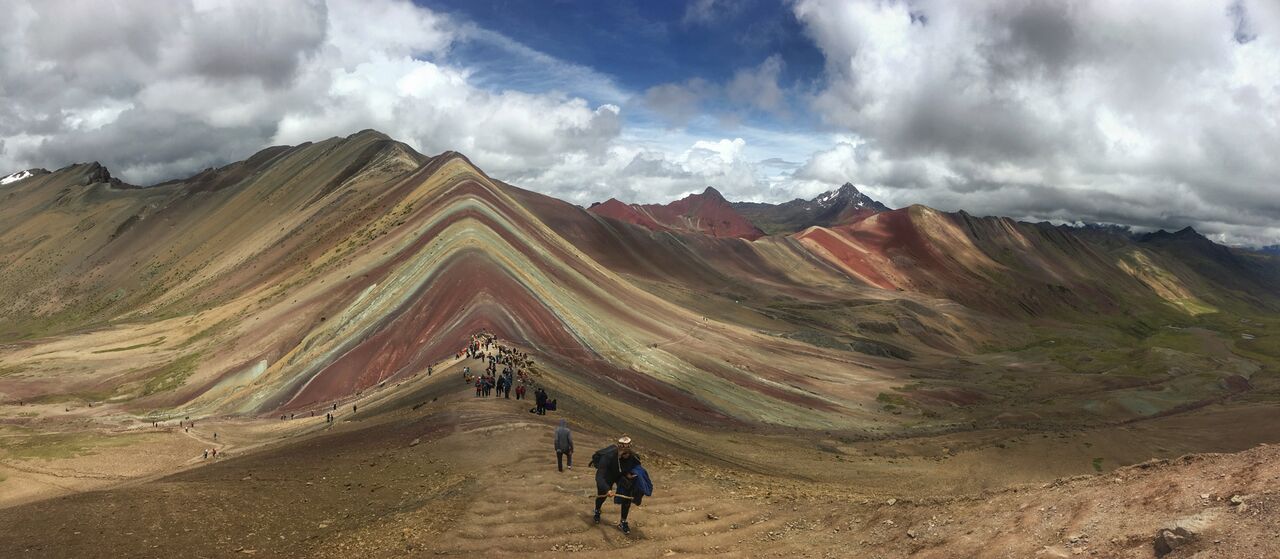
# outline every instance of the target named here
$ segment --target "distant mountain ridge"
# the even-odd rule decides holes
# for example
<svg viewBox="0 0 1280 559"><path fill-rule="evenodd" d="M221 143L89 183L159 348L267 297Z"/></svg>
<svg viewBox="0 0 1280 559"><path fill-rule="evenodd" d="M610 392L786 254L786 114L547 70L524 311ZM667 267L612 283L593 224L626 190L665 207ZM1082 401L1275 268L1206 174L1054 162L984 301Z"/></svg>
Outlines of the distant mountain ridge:
<svg viewBox="0 0 1280 559"><path fill-rule="evenodd" d="M851 223L880 212L889 211L890 208L861 192L852 183L846 183L838 189L826 192L810 200L797 199L780 204L749 202L735 202L732 207L768 234L796 232L815 226L826 227Z"/></svg>
<svg viewBox="0 0 1280 559"><path fill-rule="evenodd" d="M700 194L693 194L667 204L629 204L613 198L601 203L593 204L587 209L595 214L642 226L657 231L692 232L705 234L715 237L736 237L752 240L768 235L798 232L813 226L827 227L852 223L890 208L862 193L850 182L839 188L823 193L810 200L797 199L779 204L752 202L728 202L714 187L709 187Z"/></svg>
<svg viewBox="0 0 1280 559"><path fill-rule="evenodd" d="M706 234L715 237L737 237L753 241L765 235L763 231L742 215L714 187L708 187L700 194L692 194L668 204L628 204L612 198L602 203L594 204L587 209L593 213L659 231L694 232Z"/></svg>

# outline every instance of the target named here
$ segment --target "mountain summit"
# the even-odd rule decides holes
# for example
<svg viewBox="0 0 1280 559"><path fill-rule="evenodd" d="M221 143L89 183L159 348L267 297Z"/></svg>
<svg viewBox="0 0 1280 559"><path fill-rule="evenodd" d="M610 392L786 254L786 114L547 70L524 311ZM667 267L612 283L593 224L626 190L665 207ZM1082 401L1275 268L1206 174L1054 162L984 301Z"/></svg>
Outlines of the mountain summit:
<svg viewBox="0 0 1280 559"><path fill-rule="evenodd" d="M742 202L732 203L733 208L769 234L800 231L812 226L830 226L852 223L874 214L891 210L886 206L862 193L850 182L837 189L826 192L810 200L797 199L780 204Z"/></svg>
<svg viewBox="0 0 1280 559"><path fill-rule="evenodd" d="M838 208L843 211L850 208L859 210L866 209L878 212L891 210L890 208L859 191L852 183L846 183L839 188L826 192L813 199L812 203L825 208Z"/></svg>

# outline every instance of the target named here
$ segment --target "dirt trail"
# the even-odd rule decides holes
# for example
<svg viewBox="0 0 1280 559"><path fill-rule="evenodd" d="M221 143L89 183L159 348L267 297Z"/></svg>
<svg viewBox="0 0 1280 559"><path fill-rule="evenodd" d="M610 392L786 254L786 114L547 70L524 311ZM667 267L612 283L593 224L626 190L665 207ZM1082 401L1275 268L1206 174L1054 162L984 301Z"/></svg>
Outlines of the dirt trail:
<svg viewBox="0 0 1280 559"><path fill-rule="evenodd" d="M623 549L634 556L713 552L735 548L750 541L756 555L786 545L768 545L767 533L783 529L786 521L771 513L762 513L731 498L727 488L719 488L685 470L671 470L672 463L659 455L643 456L655 476L656 495L631 511L632 534L627 536L617 529L620 506L607 502L600 525L591 522L595 491L594 471L586 464L592 452L608 443L603 437L578 433L575 440L577 468L557 472L551 441L552 416L538 417L525 413L521 404L480 400L462 402L458 410L466 419L444 444L473 444L476 450L458 449L456 466L472 475L466 504L458 510L451 529L422 546L437 555L484 556L559 554L566 552Z"/></svg>
<svg viewBox="0 0 1280 559"><path fill-rule="evenodd" d="M555 556L577 552L624 557L1068 557L1153 557L1151 540L1157 528L1186 524L1199 536L1173 557L1275 557L1280 549L1280 446L1262 446L1240 454L1199 456L1041 485L997 490L966 498L901 497L893 500L858 496L877 489L856 483L823 484L733 470L702 455L673 452L660 441L637 440L638 449L655 482L655 494L631 512L632 535L617 530L618 505L606 504L601 525L590 523L595 473L585 465L591 453L617 434L594 427L571 409L545 417L528 414L529 402L475 397L452 374L425 381L404 398L428 403L416 411L395 398L344 419L331 427L278 444L238 450L230 459L209 462L164 478L0 509L0 557L286 557L371 558L440 555L462 557ZM562 415L574 426L577 468L557 473L550 435Z"/></svg>

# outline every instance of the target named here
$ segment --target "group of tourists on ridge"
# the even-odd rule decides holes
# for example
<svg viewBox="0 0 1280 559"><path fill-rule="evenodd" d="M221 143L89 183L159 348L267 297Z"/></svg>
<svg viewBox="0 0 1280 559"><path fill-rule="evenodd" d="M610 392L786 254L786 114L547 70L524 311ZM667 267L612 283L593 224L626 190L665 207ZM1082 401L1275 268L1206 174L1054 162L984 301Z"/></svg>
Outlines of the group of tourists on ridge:
<svg viewBox="0 0 1280 559"><path fill-rule="evenodd" d="M463 382L474 385L475 397L501 397L509 400L514 389L516 400L525 400L528 387L535 384L532 377L526 372L533 362L526 353L502 345L494 335L484 332L472 336L465 348L457 354L458 358L478 359L485 364L485 373L473 376L470 366L464 366L463 371ZM533 394L536 406L530 412L545 415L545 411L556 411L557 402L550 399L543 388L536 387Z"/></svg>
<svg viewBox="0 0 1280 559"><path fill-rule="evenodd" d="M464 382L474 385L476 397L502 397L508 400L514 390L517 401L525 399L528 386L534 386L535 407L528 411L541 415L557 409L557 401L549 398L547 392L535 382L528 372L533 363L527 354L504 346L491 334L484 332L472 336L465 348L457 353L455 357L481 360L485 367L485 374L473 374L470 366L464 366L462 371ZM610 499L621 507L618 528L625 534L631 534L628 518L632 505L640 506L644 497L652 495L653 484L632 446L632 438L623 434L612 444L593 453L588 466L595 468L595 492L592 522L600 524L603 504ZM554 433L554 447L558 472L573 468L574 444L567 420L561 419ZM334 423L338 406L335 402L325 415L326 423ZM217 449L209 449L204 452L204 458L217 457ZM282 420L294 418L294 414L281 415ZM352 413L357 412L357 406L352 404Z"/></svg>
<svg viewBox="0 0 1280 559"><path fill-rule="evenodd" d="M485 365L485 374L473 375L469 366L463 367L463 381L474 385L476 397L498 397L509 398L514 385L517 399L523 399L527 385L534 385L535 407L529 411L542 415L557 408L557 401L549 399L545 390L537 386L527 371L532 362L525 353L504 346L491 334L483 332L472 336L467 346L457 354L458 358L480 359ZM597 524L601 521L602 507L609 498L621 507L618 527L625 535L631 532L628 519L632 504L639 506L644 498L652 495L653 485L648 473L641 465L639 456L633 450L631 437L623 435L613 444L597 451L592 456L588 466L595 468L595 494L592 521ZM566 419L561 419L553 437L558 472L573 468L574 442Z"/></svg>

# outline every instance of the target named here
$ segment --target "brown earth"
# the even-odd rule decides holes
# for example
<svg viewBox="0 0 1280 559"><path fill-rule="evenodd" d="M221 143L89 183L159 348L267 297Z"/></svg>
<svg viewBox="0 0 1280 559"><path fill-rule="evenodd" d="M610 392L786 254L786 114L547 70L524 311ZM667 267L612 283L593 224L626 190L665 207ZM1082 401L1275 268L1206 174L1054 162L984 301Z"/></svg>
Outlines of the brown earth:
<svg viewBox="0 0 1280 559"><path fill-rule="evenodd" d="M709 433L695 449L638 424L629 429L656 484L655 495L633 510L631 536L616 530L617 506L606 504L603 524L590 523L593 478L585 460L620 429L608 410L581 409L562 395L563 414L575 428L577 468L560 473L555 468L550 432L559 415L530 415L527 402L473 398L456 367L360 398L358 414L343 403L337 424L326 426L322 417L279 420L214 420L198 425L181 471L0 509L0 557L293 557L514 556L609 552L618 557L704 556L751 557L1152 557L1155 531L1182 525L1196 537L1169 557L1272 557L1280 551L1280 447L1265 444L1236 454L1195 454L1116 469L1108 458L1105 473L1083 474L1089 454L1108 454L1101 441L1176 446L1176 437L1152 441L1157 433L1189 432L1200 422L1208 432L1230 421L1275 421L1276 409L1261 407L1245 418L1234 407L1207 411L1198 418L1171 418L1167 424L1064 433L991 432L843 445L735 432ZM198 454L216 429L225 458L203 461ZM158 447L146 441L132 448L150 453ZM1247 446L1257 441L1239 439L1222 444ZM985 488L962 481L980 477Z"/></svg>

